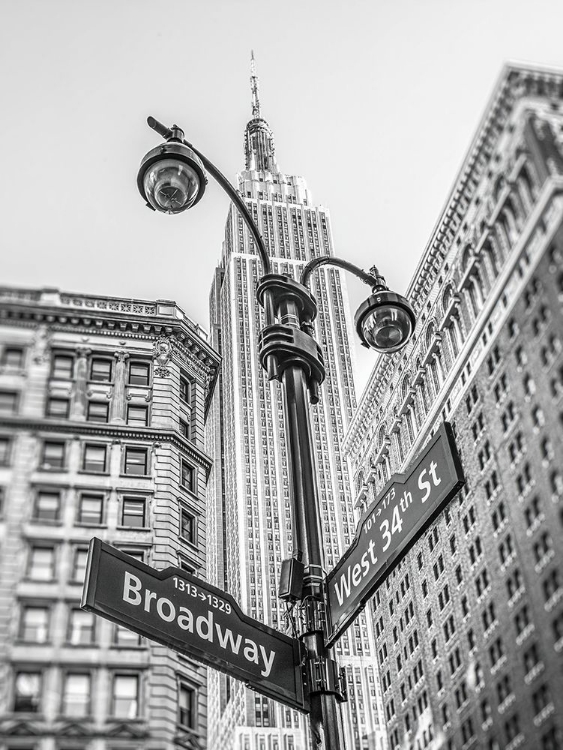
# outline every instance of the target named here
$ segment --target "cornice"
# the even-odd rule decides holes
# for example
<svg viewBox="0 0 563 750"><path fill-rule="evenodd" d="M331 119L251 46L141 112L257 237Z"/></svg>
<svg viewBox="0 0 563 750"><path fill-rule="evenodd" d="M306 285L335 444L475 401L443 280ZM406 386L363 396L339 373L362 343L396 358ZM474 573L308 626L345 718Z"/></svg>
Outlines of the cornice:
<svg viewBox="0 0 563 750"><path fill-rule="evenodd" d="M172 444L205 469L208 476L213 463L212 459L205 453L179 433L170 429L136 428L126 425L116 425L101 423L60 421L49 419L38 419L16 416L3 416L0 432L6 433L10 430L26 430L39 433L52 433L63 434L78 438L83 436L87 437L102 438L115 441L140 441L156 443L168 442Z"/></svg>
<svg viewBox="0 0 563 750"><path fill-rule="evenodd" d="M212 372L219 366L220 355L207 343L181 321L174 321L161 317L157 318L145 316L124 319L110 314L96 311L88 312L65 311L58 308L30 308L30 306L11 303L0 308L0 323L9 321L11 324L34 328L41 324L48 325L51 330L61 332L70 330L81 335L102 335L141 340L149 340L162 335L174 335L176 339L183 347L185 352L189 352L200 360L200 363Z"/></svg>

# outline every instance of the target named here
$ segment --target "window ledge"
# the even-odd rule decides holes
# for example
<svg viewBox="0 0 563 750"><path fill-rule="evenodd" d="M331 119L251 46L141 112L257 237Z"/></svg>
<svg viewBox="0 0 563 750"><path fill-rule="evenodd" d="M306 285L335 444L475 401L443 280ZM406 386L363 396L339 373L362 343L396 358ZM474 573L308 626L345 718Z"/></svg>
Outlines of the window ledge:
<svg viewBox="0 0 563 750"><path fill-rule="evenodd" d="M188 547L190 550L198 554L200 550L197 544L197 543L192 542L179 535L178 536L178 540Z"/></svg>
<svg viewBox="0 0 563 750"><path fill-rule="evenodd" d="M15 644L19 646L24 646L22 645L29 646L51 646L53 645L51 640L40 642L31 640L27 640L23 638L19 637L15 639Z"/></svg>
<svg viewBox="0 0 563 750"><path fill-rule="evenodd" d="M133 531L144 532L151 531L151 526L137 526L121 525L117 525L115 529L122 531Z"/></svg>

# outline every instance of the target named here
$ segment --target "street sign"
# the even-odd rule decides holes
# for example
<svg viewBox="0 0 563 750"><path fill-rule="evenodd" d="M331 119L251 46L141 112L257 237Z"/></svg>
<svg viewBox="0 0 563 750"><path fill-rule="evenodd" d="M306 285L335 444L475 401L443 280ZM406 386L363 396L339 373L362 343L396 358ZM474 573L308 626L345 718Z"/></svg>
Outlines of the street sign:
<svg viewBox="0 0 563 750"><path fill-rule="evenodd" d="M432 440L408 468L407 473L394 475L360 520L354 541L335 567L328 575L326 581L331 628L326 645L332 646L357 616L367 601L420 535L427 527L445 503L453 497L464 483L461 467L451 427L448 423L443 423Z"/></svg>
<svg viewBox="0 0 563 750"><path fill-rule="evenodd" d="M233 597L186 571L176 568L156 570L94 537L90 545L82 607L157 642L243 681L260 693L304 712L310 711L304 694L301 667L303 649L301 642L244 615Z"/></svg>

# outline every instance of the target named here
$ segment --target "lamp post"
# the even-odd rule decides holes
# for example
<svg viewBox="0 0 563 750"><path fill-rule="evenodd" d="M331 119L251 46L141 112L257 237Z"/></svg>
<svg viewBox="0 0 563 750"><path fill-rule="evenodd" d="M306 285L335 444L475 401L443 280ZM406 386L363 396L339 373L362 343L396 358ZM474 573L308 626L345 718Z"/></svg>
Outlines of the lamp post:
<svg viewBox="0 0 563 750"><path fill-rule="evenodd" d="M149 152L142 161L138 177L138 189L150 208L166 213L178 213L196 204L205 192L206 170L215 178L237 207L253 238L261 261L263 273L257 288L257 298L265 313L265 325L259 335L258 348L259 359L269 378L280 380L284 397L291 512L295 543L292 558L282 564L281 599L299 602L301 632L299 636L305 647L304 678L311 706L310 717L312 734L319 750L339 750L343 748L337 701L344 698L338 669L325 644L325 634L329 617L325 593L325 570L312 433L309 415L309 402L316 405L325 373L321 348L313 337L317 305L308 287L309 276L321 265L337 266L353 273L371 288L372 293L357 311L355 318L357 331L363 345L384 353L395 352L405 345L413 333L415 322L414 312L405 298L388 290L384 280L374 266L368 274L343 259L326 256L313 259L303 269L299 282L286 275L273 273L265 245L245 203L232 185L208 159L184 139L183 131L175 125L169 129L150 116L148 123L166 142Z"/></svg>

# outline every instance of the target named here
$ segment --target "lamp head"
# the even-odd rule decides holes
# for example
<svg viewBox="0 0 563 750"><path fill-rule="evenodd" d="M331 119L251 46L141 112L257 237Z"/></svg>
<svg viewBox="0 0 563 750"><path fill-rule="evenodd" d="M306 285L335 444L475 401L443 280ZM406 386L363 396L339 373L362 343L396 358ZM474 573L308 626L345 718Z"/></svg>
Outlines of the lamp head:
<svg viewBox="0 0 563 750"><path fill-rule="evenodd" d="M414 312L407 299L395 293L383 289L373 293L359 308L355 316L356 329L363 346L370 348L382 353L392 353L399 350L406 344L413 334L416 321Z"/></svg>
<svg viewBox="0 0 563 750"><path fill-rule="evenodd" d="M138 188L148 207L167 214L179 213L195 205L203 196L207 180L204 167L201 161L191 148L179 141L169 141L149 151L142 160L137 179Z"/></svg>

